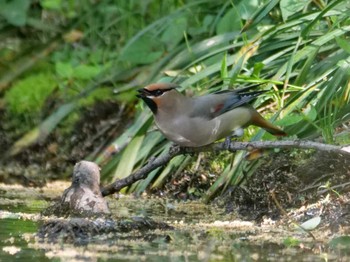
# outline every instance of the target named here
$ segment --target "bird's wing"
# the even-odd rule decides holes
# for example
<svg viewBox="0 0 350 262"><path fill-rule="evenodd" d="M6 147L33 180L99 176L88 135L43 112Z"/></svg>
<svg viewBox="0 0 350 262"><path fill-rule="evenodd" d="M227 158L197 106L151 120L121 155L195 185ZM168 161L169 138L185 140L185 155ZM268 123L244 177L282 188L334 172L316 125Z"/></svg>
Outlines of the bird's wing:
<svg viewBox="0 0 350 262"><path fill-rule="evenodd" d="M233 109L248 103L261 94L266 91L258 91L246 92L245 93L246 89L233 90L235 91L226 90L215 93L194 98L193 109L190 115L192 117L200 117L208 119L212 119Z"/></svg>

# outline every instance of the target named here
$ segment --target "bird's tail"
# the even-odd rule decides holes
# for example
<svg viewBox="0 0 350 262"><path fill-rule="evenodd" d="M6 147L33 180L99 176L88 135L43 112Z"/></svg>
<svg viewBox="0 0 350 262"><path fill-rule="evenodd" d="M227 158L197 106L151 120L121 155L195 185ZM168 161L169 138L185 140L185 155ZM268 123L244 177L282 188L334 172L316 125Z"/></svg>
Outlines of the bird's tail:
<svg viewBox="0 0 350 262"><path fill-rule="evenodd" d="M288 134L278 127L274 125L265 119L256 111L253 114L251 122L251 124L258 126L264 129L268 132L275 136L288 136L286 135Z"/></svg>

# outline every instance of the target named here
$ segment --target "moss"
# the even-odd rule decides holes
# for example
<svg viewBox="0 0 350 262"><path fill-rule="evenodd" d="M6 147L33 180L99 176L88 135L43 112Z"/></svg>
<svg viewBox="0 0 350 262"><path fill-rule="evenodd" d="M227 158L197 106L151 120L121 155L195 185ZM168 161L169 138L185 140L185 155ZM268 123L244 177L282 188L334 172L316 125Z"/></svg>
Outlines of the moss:
<svg viewBox="0 0 350 262"><path fill-rule="evenodd" d="M6 109L9 116L23 120L29 123L33 124L39 116L45 102L49 95L50 95L57 85L54 78L53 74L50 72L46 72L44 73L40 73L33 75L31 75L15 83L13 87L6 92L5 97Z"/></svg>
<svg viewBox="0 0 350 262"><path fill-rule="evenodd" d="M111 88L104 88L102 87L95 90L86 97L81 99L79 102L80 106L84 107L88 107L92 105L97 101L101 101L113 98L115 98L115 96L114 96Z"/></svg>

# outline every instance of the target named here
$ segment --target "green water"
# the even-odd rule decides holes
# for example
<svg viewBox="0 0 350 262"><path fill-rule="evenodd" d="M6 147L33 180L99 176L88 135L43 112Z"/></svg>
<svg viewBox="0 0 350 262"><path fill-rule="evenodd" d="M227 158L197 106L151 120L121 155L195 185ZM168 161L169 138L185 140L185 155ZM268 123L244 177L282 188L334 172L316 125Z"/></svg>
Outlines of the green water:
<svg viewBox="0 0 350 262"><path fill-rule="evenodd" d="M27 241L23 239L23 235L29 233L34 234L37 230L37 223L29 220L13 219L0 219L0 261L49 261L49 259L45 257L45 251L31 248L28 247ZM20 249L17 253L12 255L2 249L5 247L16 247Z"/></svg>
<svg viewBox="0 0 350 262"><path fill-rule="evenodd" d="M46 243L36 237L36 233L42 221L38 215L47 203L40 203L42 196L33 195L26 198L23 193L17 202L9 203L16 198L14 192L6 192L0 189L0 201L7 204L0 205L0 261L77 261L233 261L332 261L337 260L348 261L349 256L339 253L327 253L323 251L318 252L312 249L314 243L305 240L303 249L298 245L294 247L286 247L282 241L275 241L275 239L289 237L289 233L281 237L278 232L273 232L274 226L270 230L261 230L261 227L255 225L244 230L233 227L218 226L214 221L232 221L234 218L224 214L219 210L213 209L209 206L199 203L170 202L163 199L137 199L126 197L119 200L108 199L113 214L125 216L142 216L146 215L157 221L163 221L174 226L173 230L162 231L158 230L144 232L134 231L129 233L107 234L93 237L86 242L80 245L69 243L69 241L59 241L55 244ZM256 240L262 233L267 236L266 240ZM300 237L303 242L301 234L293 237Z"/></svg>
<svg viewBox="0 0 350 262"><path fill-rule="evenodd" d="M254 261L252 254L258 254L259 259L268 260L273 260L279 258L278 250L282 250L282 248L273 244L269 244L258 246L251 246L243 239L239 241L239 237L233 234L228 234L214 237L204 232L172 231L169 233L172 239L170 243L166 243L162 237L153 239L149 242L142 240L128 240L127 238L135 237L135 234L114 239L109 238L104 240L97 239L93 239L90 244L82 247L61 243L51 247L54 250L60 250L55 257L51 254L47 257L45 252L51 252L50 248L45 246L41 249L40 244L35 248L28 247L28 242L22 238L26 235L34 235L38 226L36 222L18 219L1 219L0 244L0 261L66 261L74 258L80 261L100 260L107 261L137 261L141 260L146 261ZM16 254L12 255L2 250L6 246L14 246L21 249ZM76 254L71 251L76 247L77 249ZM67 253L71 253L71 255L63 253L67 247ZM12 243L8 243L10 238L14 239ZM107 247L107 251L104 250L104 246ZM34 242L34 240L30 240L29 243Z"/></svg>

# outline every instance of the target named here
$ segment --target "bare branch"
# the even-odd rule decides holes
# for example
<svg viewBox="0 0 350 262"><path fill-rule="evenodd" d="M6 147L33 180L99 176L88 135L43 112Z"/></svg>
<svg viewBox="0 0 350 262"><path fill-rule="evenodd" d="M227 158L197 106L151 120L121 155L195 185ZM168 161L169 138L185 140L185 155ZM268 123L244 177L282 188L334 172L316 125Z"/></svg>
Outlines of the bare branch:
<svg viewBox="0 0 350 262"><path fill-rule="evenodd" d="M146 178L149 173L159 167L164 165L177 155L202 152L215 151L223 151L227 150L233 152L240 150L250 151L254 149L288 148L311 149L320 151L337 153L346 156L350 157L349 147L344 147L320 143L311 141L301 140L292 140L290 141L264 141L242 142L237 142L233 141L228 147L223 143L217 143L202 147L190 148L183 148L176 146L172 147L167 153L151 160L144 166L127 177L116 181L108 185L102 189L102 195L105 196L112 194L119 191L124 187L129 186L135 182Z"/></svg>
<svg viewBox="0 0 350 262"><path fill-rule="evenodd" d="M320 151L330 152L342 154L350 156L350 152L344 149L345 147L338 146L320 143L311 141L303 140L287 140L283 141L265 141L243 142L232 142L230 145L228 150L232 152L239 150L265 149L272 148L282 148L284 149L289 148L310 149L314 149ZM223 143L218 144L214 144L216 149L225 150Z"/></svg>
<svg viewBox="0 0 350 262"><path fill-rule="evenodd" d="M152 159L144 166L143 167L127 177L124 178L116 181L109 185L108 185L102 189L102 195L105 196L112 194L119 191L123 188L130 185L139 180L144 179L145 179L150 172L159 167L166 164L167 163L173 158L176 156L181 154L182 149L179 147L172 147L167 154L163 155L160 156L154 159Z"/></svg>

